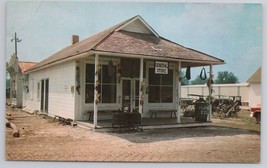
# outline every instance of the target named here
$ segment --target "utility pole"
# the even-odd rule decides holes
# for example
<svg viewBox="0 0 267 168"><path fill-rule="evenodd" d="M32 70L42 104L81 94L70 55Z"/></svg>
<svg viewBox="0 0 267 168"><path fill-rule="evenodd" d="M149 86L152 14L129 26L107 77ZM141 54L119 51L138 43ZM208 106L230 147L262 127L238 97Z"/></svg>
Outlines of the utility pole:
<svg viewBox="0 0 267 168"><path fill-rule="evenodd" d="M11 38L11 42L15 41L15 54L17 58L17 42L21 42L22 40L23 39L19 39L18 40L17 35L15 31L15 36L12 40Z"/></svg>

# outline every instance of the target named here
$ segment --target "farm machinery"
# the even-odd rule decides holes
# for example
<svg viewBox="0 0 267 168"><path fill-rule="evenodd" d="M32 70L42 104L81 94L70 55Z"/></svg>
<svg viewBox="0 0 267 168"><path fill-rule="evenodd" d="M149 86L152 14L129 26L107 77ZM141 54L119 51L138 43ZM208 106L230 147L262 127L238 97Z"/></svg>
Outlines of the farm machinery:
<svg viewBox="0 0 267 168"><path fill-rule="evenodd" d="M213 98L212 101L212 111L214 116L221 117L235 117L239 116L236 114L240 111L241 101L241 96L231 96L227 97L225 96L219 95L219 98ZM201 95L193 94L189 94L189 96L193 96L198 97L198 99L194 98L188 99L182 99L182 101L181 108L184 115L182 116L187 117L194 117L195 113L195 105L198 103L208 103L209 98L210 97Z"/></svg>
<svg viewBox="0 0 267 168"><path fill-rule="evenodd" d="M220 98L221 96L221 94L219 98L220 99L214 99L212 104L213 110L213 115L220 117L236 117L239 115L237 114L240 110L241 102L241 96L229 96L229 98Z"/></svg>
<svg viewBox="0 0 267 168"><path fill-rule="evenodd" d="M189 94L189 96L199 97L197 98L199 99L190 98L186 99L182 99L181 107L183 115L183 117L190 117L195 118L196 121L207 121L208 109L208 101L204 99L204 96L195 94Z"/></svg>

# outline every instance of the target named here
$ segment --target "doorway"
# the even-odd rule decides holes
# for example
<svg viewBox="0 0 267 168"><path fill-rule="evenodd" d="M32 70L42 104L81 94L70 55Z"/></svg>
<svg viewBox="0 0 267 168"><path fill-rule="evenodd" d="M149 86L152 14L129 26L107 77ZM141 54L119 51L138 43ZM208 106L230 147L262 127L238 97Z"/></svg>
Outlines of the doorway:
<svg viewBox="0 0 267 168"><path fill-rule="evenodd" d="M139 106L139 79L131 78L126 78L122 79L122 104L124 108L124 111L131 112L135 111L133 110L138 110Z"/></svg>
<svg viewBox="0 0 267 168"><path fill-rule="evenodd" d="M49 95L49 79L45 79L41 80L41 101L40 106L41 112L43 112L48 113L48 109Z"/></svg>

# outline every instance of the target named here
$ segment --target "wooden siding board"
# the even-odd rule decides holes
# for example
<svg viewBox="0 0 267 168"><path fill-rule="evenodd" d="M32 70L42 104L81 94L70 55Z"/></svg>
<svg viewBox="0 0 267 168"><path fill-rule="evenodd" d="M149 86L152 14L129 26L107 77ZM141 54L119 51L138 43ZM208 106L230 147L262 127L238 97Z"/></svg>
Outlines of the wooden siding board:
<svg viewBox="0 0 267 168"><path fill-rule="evenodd" d="M37 100L37 82L43 79L49 79L49 100L48 115L52 116L55 115L60 115L74 119L74 115L75 99L74 93L71 92L71 86L75 86L75 62L73 61L69 62L48 68L41 71L32 72L30 75L31 78L33 78L35 83L34 96L33 100L29 99L29 96L26 96L26 105L31 108L36 110L40 110L40 100ZM64 86L67 86L67 89L64 88Z"/></svg>

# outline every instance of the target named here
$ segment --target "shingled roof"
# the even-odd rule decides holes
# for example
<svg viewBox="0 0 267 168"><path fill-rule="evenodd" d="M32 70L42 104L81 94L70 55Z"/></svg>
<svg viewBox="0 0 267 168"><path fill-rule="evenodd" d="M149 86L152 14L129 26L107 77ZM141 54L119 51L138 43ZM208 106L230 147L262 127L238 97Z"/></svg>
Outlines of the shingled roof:
<svg viewBox="0 0 267 168"><path fill-rule="evenodd" d="M91 51L106 52L117 54L129 54L140 55L145 58L149 56L156 57L154 58L160 57L176 59L178 60L195 61L201 62L201 65L210 64L220 64L224 63L224 61L201 52L188 48L182 46L178 44L163 38L158 35L157 32L144 21L141 16L136 16L109 28L86 39L65 48L56 53L29 69L30 70L38 69L45 66L70 58L74 57L83 53ZM135 26L137 31L133 31L130 26ZM134 21L136 24L132 24ZM140 32L137 30L140 29Z"/></svg>
<svg viewBox="0 0 267 168"><path fill-rule="evenodd" d="M18 62L18 65L21 70L22 74L23 73L29 69L37 64L36 62L20 62L22 61Z"/></svg>

